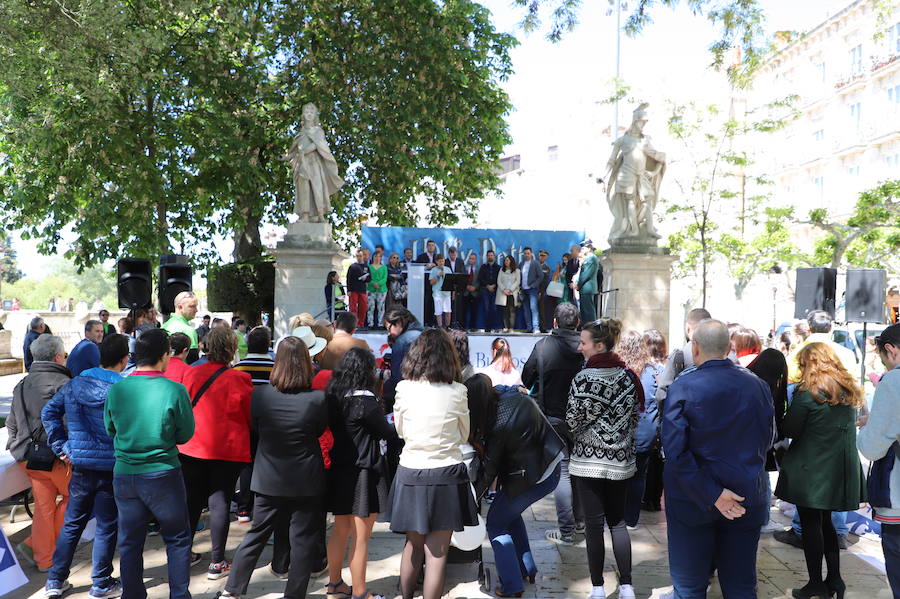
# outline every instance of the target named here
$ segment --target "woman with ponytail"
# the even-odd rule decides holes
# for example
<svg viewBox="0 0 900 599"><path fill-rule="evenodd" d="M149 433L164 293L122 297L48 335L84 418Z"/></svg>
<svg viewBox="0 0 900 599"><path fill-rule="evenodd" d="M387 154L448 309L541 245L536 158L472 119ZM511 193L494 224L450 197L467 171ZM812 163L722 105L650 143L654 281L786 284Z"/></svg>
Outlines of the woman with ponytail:
<svg viewBox="0 0 900 599"><path fill-rule="evenodd" d="M631 547L629 534L624 520L628 481L636 474L635 436L639 415L643 408L643 390L638 376L612 351L621 334L621 322L615 319L603 318L583 326L579 348L586 361L585 367L574 378L569 393L566 418L574 439L569 468L570 475L577 478L577 488L586 518L586 541L589 566L593 587L588 599L604 599L603 574L605 555L603 528L605 520L611 532L614 553L620 574L618 597L628 599L635 598L631 576Z"/></svg>

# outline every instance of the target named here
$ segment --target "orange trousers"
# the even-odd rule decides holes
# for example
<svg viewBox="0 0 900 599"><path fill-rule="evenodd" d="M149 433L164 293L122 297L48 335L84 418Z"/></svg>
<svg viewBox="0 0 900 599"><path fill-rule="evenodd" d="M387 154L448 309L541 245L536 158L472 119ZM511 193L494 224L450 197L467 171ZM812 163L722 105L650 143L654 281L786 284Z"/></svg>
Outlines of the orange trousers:
<svg viewBox="0 0 900 599"><path fill-rule="evenodd" d="M53 554L63 522L68 500L68 489L71 476L71 466L57 459L51 471L28 470L24 461L18 464L25 471L31 482L34 501L34 514L31 535L24 543L32 548L37 567L42 569L51 567Z"/></svg>

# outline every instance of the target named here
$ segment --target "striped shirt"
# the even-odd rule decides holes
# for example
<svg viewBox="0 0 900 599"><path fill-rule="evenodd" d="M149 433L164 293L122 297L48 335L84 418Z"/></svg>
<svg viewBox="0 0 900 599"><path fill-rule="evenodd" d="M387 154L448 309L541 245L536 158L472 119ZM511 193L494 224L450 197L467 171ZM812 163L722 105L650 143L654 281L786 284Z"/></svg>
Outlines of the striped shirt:
<svg viewBox="0 0 900 599"><path fill-rule="evenodd" d="M255 386L268 384L270 376L274 363L272 359L266 354L262 354L248 353L246 357L234 366L235 370L248 372L251 376L252 382Z"/></svg>

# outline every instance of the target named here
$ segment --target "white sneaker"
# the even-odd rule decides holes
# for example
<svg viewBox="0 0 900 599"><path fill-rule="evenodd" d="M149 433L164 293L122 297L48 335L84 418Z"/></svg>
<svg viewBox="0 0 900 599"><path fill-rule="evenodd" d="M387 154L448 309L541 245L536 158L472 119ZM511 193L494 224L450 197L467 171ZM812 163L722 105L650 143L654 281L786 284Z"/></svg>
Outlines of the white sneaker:
<svg viewBox="0 0 900 599"><path fill-rule="evenodd" d="M632 585L628 584L620 584L618 592L618 599L635 599L635 593Z"/></svg>
<svg viewBox="0 0 900 599"><path fill-rule="evenodd" d="M665 592L660 595L660 599L674 599L674 589L673 591L669 591Z"/></svg>
<svg viewBox="0 0 900 599"><path fill-rule="evenodd" d="M48 584L45 588L44 595L47 598L56 598L60 597L67 592L72 589L72 585L67 580L60 583L52 586Z"/></svg>
<svg viewBox="0 0 900 599"><path fill-rule="evenodd" d="M565 545L573 545L575 541L574 536L565 537L558 529L553 529L545 531L545 538L550 541L558 544Z"/></svg>
<svg viewBox="0 0 900 599"><path fill-rule="evenodd" d="M605 589L602 587L593 587L588 599L606 599Z"/></svg>

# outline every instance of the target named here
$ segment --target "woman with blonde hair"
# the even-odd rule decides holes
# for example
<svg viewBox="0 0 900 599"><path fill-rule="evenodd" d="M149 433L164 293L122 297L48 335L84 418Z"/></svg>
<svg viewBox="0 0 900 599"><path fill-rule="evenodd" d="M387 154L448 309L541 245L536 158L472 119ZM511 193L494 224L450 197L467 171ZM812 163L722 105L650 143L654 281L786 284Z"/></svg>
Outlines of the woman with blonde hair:
<svg viewBox="0 0 900 599"><path fill-rule="evenodd" d="M856 427L857 409L864 404L864 395L853 375L846 370L836 352L825 343L814 342L802 348L797 355L800 374L797 390L783 421L783 433L793 440L784 457L775 495L796 505L801 520L803 546L809 577L809 583L791 593L797 598L819 597L826 599L834 594L841 599L846 587L840 575L838 538L831 521L831 511L855 511L866 499L865 484L856 446ZM827 575L823 581L822 572L823 556L827 566Z"/></svg>
<svg viewBox="0 0 900 599"><path fill-rule="evenodd" d="M646 484L648 466L652 453L657 450L657 430L658 410L655 398L657 386L656 380L664 366L654 359L649 345L641 332L630 330L623 334L617 346L616 352L634 374L640 379L643 392L643 408L640 412L635 436L636 474L629 480L625 508L625 525L632 529L637 526Z"/></svg>

